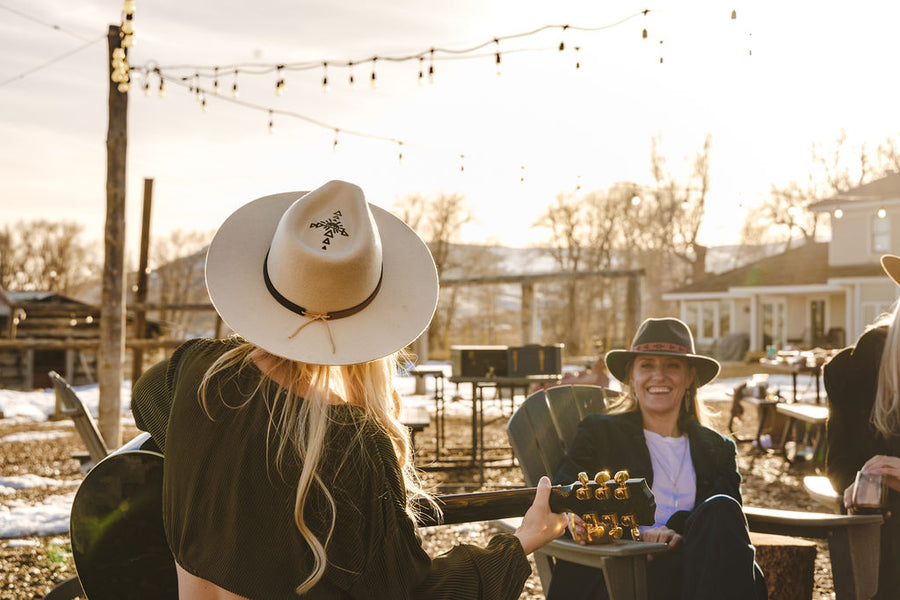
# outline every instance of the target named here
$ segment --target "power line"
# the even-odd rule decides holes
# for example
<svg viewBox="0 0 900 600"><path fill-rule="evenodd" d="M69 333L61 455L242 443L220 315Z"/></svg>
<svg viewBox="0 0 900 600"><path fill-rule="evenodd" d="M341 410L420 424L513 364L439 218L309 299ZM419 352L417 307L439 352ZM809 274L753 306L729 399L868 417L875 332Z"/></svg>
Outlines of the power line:
<svg viewBox="0 0 900 600"><path fill-rule="evenodd" d="M54 30L58 31L85 41L92 41L88 37L73 31L71 31L60 26L43 20L2 4L0 4L0 9L4 9L23 18Z"/></svg>
<svg viewBox="0 0 900 600"><path fill-rule="evenodd" d="M106 39L106 35L97 38L64 53L46 62L27 70L4 81L0 82L0 88L8 84L23 78L49 66L65 59L102 40Z"/></svg>

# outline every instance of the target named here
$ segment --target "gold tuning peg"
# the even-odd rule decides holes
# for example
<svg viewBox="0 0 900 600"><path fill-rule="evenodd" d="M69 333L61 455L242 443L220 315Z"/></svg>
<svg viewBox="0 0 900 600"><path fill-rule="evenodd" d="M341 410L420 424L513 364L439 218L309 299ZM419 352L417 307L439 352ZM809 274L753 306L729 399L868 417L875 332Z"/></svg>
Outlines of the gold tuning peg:
<svg viewBox="0 0 900 600"><path fill-rule="evenodd" d="M576 499L581 500L587 500L591 498L591 493L587 486L590 480L589 480L586 472L580 472L578 475L578 479L582 486L575 491L575 495Z"/></svg>
<svg viewBox="0 0 900 600"><path fill-rule="evenodd" d="M630 514L620 515L620 521L621 525L625 527L630 529L631 536L634 541L641 541L641 535L635 519L634 515Z"/></svg>
<svg viewBox="0 0 900 600"><path fill-rule="evenodd" d="M613 491L614 497L618 500L627 500L629 497L629 491L625 484L628 478L628 474L624 471L619 471L616 475L615 481L620 485Z"/></svg>
<svg viewBox="0 0 900 600"><path fill-rule="evenodd" d="M601 517L606 527L609 537L616 540L621 538L623 534L623 529L619 525L615 514L606 514Z"/></svg>
<svg viewBox="0 0 900 600"><path fill-rule="evenodd" d="M609 472L604 470L595 474L594 480L598 485L594 492L594 497L599 500L609 500L609 491L605 484L611 479Z"/></svg>

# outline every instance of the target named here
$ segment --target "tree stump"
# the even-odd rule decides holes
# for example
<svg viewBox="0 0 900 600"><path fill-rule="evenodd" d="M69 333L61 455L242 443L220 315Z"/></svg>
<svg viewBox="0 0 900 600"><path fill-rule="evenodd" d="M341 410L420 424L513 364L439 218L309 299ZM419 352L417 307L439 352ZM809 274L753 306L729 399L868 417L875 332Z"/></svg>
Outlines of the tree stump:
<svg viewBox="0 0 900 600"><path fill-rule="evenodd" d="M814 571L817 549L816 542L802 538L751 532L750 539L756 549L756 560L764 573L770 600L811 600L814 584Z"/></svg>

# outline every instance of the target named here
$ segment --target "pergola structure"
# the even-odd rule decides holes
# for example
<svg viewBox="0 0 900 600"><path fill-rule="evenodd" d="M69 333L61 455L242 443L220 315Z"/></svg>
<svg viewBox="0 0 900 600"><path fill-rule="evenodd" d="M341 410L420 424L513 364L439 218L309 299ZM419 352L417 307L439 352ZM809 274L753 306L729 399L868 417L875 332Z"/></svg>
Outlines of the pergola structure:
<svg viewBox="0 0 900 600"><path fill-rule="evenodd" d="M538 341L533 339L534 325L537 318L537 306L534 300L534 285L539 282L575 279L610 278L627 278L626 307L626 326L625 339L631 339L639 326L641 317L641 278L645 273L644 269L625 269L623 270L608 270L577 272L558 271L554 272L448 279L442 279L440 283L441 287L495 284L520 284L522 290L520 315L521 321L522 345Z"/></svg>

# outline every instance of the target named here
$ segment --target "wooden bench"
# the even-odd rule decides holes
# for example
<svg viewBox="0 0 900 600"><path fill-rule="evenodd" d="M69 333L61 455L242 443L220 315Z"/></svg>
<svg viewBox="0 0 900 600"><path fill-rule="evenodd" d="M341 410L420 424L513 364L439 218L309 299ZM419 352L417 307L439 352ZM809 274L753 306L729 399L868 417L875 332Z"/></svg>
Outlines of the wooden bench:
<svg viewBox="0 0 900 600"><path fill-rule="evenodd" d="M825 427L829 414L828 406L800 403L779 403L775 408L778 413L787 417L781 436L779 447L789 463L793 463L799 453L801 445L812 448L812 455L806 458L811 461L817 461L823 448L825 437ZM794 451L792 452L787 448L790 442L794 443Z"/></svg>
<svg viewBox="0 0 900 600"><path fill-rule="evenodd" d="M419 407L404 406L401 411L400 420L402 424L409 428L411 433L412 452L415 456L415 438L416 434L422 431L429 426L431 421L429 413L425 408Z"/></svg>
<svg viewBox="0 0 900 600"><path fill-rule="evenodd" d="M61 414L72 419L73 423L88 451L87 456L81 455L73 455L79 460L81 469L84 473L110 453L94 421L82 400L77 396L72 388L64 378L54 371L48 373L51 380L57 400L61 408Z"/></svg>
<svg viewBox="0 0 900 600"><path fill-rule="evenodd" d="M836 599L841 600L871 598L877 587L881 524L884 519L879 515L844 515L798 511L790 511L744 506L751 533L758 533L828 540ZM581 419L589 413L605 412L608 400L618 392L595 386L571 385L542 390L529 396L510 419L507 429L511 444L518 459L527 485L534 485L542 475L552 475L564 455ZM608 587L612 600L623 598L646 598L646 584L636 582L645 576L644 556L638 556L628 564L613 565L623 577L630 576L629 583L614 588L608 579ZM573 560L572 556L563 556L562 542L558 540L535 552L535 561L544 589L549 589L555 559ZM609 558L579 554L577 550L586 548L568 542L577 548L564 549L581 563L604 568L605 574L611 571Z"/></svg>

